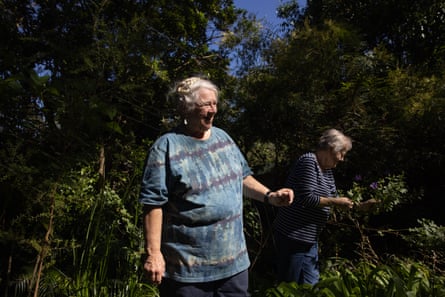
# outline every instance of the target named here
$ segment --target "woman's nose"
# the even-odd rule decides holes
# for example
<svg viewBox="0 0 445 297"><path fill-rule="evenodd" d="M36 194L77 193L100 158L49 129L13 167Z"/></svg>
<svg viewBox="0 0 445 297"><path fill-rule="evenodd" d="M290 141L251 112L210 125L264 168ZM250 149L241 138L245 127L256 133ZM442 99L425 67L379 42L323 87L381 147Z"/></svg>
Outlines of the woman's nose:
<svg viewBox="0 0 445 297"><path fill-rule="evenodd" d="M217 104L216 103L212 103L209 107L210 111L216 113L217 111Z"/></svg>

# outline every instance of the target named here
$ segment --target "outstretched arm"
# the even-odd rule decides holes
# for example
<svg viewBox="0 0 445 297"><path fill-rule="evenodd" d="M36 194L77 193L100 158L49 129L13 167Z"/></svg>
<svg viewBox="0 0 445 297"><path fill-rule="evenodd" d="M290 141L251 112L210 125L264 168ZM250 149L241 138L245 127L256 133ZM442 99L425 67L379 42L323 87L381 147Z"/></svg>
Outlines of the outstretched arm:
<svg viewBox="0 0 445 297"><path fill-rule="evenodd" d="M294 196L293 190L288 188L283 188L276 191L272 191L257 180L252 176L250 175L243 179L243 193L246 197L257 200L262 202L269 203L274 206L287 206L291 204L293 200Z"/></svg>
<svg viewBox="0 0 445 297"><path fill-rule="evenodd" d="M352 200L347 197L322 197L321 195L319 205L322 206L332 206L340 208L344 210L348 210L352 208L354 205Z"/></svg>

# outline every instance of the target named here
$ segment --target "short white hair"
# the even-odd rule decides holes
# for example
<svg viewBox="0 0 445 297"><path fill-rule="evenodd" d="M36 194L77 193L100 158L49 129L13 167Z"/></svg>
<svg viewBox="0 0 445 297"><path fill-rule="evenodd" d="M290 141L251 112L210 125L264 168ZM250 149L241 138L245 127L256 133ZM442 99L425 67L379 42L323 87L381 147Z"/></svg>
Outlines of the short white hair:
<svg viewBox="0 0 445 297"><path fill-rule="evenodd" d="M327 129L329 130L325 130L319 140L318 147L318 149L322 149L323 150L327 149L331 149L335 152L345 151L349 151L352 147L352 142L350 137L344 135L343 133L336 129Z"/></svg>
<svg viewBox="0 0 445 297"><path fill-rule="evenodd" d="M205 88L210 90L214 92L218 100L219 90L217 86L211 81L197 76L193 76L183 80L177 83L171 93L175 99L177 104L178 110L182 116L194 108L194 103L196 103L199 97L198 93L201 88Z"/></svg>

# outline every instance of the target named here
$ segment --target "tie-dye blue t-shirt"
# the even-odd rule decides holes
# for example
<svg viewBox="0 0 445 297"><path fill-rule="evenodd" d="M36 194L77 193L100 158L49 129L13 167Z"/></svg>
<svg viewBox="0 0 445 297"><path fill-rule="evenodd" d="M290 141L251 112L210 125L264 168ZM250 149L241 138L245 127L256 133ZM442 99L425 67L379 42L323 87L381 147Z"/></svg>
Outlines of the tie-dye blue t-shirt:
<svg viewBox="0 0 445 297"><path fill-rule="evenodd" d="M242 184L243 179L252 173L245 159L237 146L227 133L217 127L212 127L209 139L201 141L175 131L170 132L160 137L150 149L146 163L140 196L140 203L148 205L158 205L163 207L163 228L161 249L166 262L166 277L182 282L207 282L232 276L248 268L250 264L243 231L243 217Z"/></svg>

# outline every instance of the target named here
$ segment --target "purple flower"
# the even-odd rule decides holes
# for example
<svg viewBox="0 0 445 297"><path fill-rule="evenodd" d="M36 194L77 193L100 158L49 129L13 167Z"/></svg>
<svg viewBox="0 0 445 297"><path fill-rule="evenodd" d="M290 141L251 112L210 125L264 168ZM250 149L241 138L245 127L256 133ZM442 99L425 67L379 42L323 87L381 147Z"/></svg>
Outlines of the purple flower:
<svg viewBox="0 0 445 297"><path fill-rule="evenodd" d="M378 183L376 182L374 182L370 184L370 188L374 190L376 190L378 187Z"/></svg>
<svg viewBox="0 0 445 297"><path fill-rule="evenodd" d="M354 181L361 181L362 180L362 176L360 174L357 174L356 176L355 174Z"/></svg>

